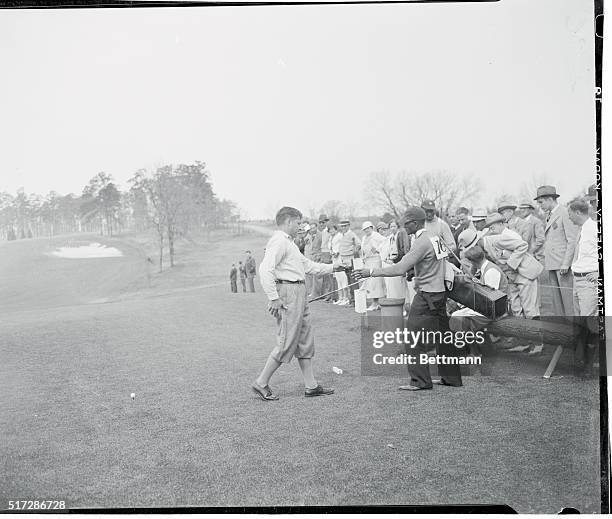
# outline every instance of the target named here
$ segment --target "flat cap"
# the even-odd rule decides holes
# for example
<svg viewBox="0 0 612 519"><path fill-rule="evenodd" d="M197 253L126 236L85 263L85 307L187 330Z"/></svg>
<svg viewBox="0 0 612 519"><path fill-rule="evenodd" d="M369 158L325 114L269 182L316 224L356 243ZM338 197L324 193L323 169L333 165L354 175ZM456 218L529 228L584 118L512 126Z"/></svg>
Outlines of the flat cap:
<svg viewBox="0 0 612 519"><path fill-rule="evenodd" d="M421 208L427 210L433 210L436 208L435 203L433 200L424 200L421 205Z"/></svg>
<svg viewBox="0 0 612 519"><path fill-rule="evenodd" d="M415 206L411 206L407 208L407 209L402 218L402 225L409 221L422 221L426 220L426 216L425 212L422 208Z"/></svg>

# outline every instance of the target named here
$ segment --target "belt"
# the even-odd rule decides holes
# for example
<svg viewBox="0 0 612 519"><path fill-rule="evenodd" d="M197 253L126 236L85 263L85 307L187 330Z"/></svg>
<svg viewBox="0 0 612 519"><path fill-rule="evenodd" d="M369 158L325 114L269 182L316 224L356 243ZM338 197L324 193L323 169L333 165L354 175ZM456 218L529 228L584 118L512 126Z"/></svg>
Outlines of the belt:
<svg viewBox="0 0 612 519"><path fill-rule="evenodd" d="M291 280L276 280L274 281L278 284L305 284L305 281L303 280L289 281Z"/></svg>
<svg viewBox="0 0 612 519"><path fill-rule="evenodd" d="M598 271L595 271L591 272L581 273L573 272L573 275L576 277L584 277L588 275L593 274L593 273L598 274Z"/></svg>

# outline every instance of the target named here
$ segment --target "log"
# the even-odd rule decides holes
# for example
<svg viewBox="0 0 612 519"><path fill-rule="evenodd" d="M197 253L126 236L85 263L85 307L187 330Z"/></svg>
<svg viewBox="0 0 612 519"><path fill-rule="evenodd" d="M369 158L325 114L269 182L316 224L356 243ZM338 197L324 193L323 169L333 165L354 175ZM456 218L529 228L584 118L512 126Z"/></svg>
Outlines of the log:
<svg viewBox="0 0 612 519"><path fill-rule="evenodd" d="M563 323L529 319L508 316L492 322L486 326L488 332L496 335L516 337L538 343L543 343L564 346L574 345L579 341L585 340L587 331L581 327Z"/></svg>

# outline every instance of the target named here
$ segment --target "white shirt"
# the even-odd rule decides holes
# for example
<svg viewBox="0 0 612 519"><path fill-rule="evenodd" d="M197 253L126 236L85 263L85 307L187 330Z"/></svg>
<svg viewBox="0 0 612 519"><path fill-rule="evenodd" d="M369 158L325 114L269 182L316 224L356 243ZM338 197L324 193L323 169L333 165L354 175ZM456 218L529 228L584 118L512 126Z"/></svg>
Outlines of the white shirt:
<svg viewBox="0 0 612 519"><path fill-rule="evenodd" d="M581 227L574 257L571 267L572 271L581 274L592 272L598 272L599 268L598 258L597 233L597 223L589 217Z"/></svg>
<svg viewBox="0 0 612 519"><path fill-rule="evenodd" d="M482 283L489 287L497 290L499 288L501 280L501 274L496 268L491 268L486 271L482 280L481 278ZM485 266L490 262L485 259L482 264L480 268L481 272L485 270Z"/></svg>
<svg viewBox="0 0 612 519"><path fill-rule="evenodd" d="M326 227L321 232L321 252L330 252L330 241L331 235Z"/></svg>
<svg viewBox="0 0 612 519"><path fill-rule="evenodd" d="M303 281L306 274L332 274L334 265L314 262L302 255L291 237L283 231L276 230L267 244L265 254L259 268L260 280L261 285L269 300L274 300L280 298L276 289L276 280L297 281Z"/></svg>
<svg viewBox="0 0 612 519"><path fill-rule="evenodd" d="M338 232L333 236L330 235L330 249L333 255L334 254L339 254L340 250L340 243L342 239L342 234Z"/></svg>

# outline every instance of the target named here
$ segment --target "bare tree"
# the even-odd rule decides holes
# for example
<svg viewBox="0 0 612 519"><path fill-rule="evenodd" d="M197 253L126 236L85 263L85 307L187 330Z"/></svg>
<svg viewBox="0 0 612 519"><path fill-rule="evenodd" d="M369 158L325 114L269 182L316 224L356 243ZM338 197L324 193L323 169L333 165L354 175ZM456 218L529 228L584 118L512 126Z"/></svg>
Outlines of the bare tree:
<svg viewBox="0 0 612 519"><path fill-rule="evenodd" d="M346 206L343 202L336 200L328 200L320 207L320 212L327 215L332 223L337 223L342 215L347 212Z"/></svg>
<svg viewBox="0 0 612 519"><path fill-rule="evenodd" d="M532 201L536 195L538 187L548 184L548 178L546 174L540 173L533 173L529 181L524 181L520 186L518 194L519 202L524 200L528 200Z"/></svg>
<svg viewBox="0 0 612 519"><path fill-rule="evenodd" d="M372 173L368 186L369 199L376 203L379 207L399 219L409 205L419 205L426 199L433 200L442 214L447 214L451 207L468 204L477 195L481 188L479 181L472 176L459 176L442 170L419 173L402 172L394 177L387 172Z"/></svg>
<svg viewBox="0 0 612 519"><path fill-rule="evenodd" d="M401 189L398 193L398 182L394 181L391 175L388 171L373 172L366 187L366 198L372 202L372 204L389 212L397 218L401 218L402 209L398 205L398 199L401 200L402 196Z"/></svg>

